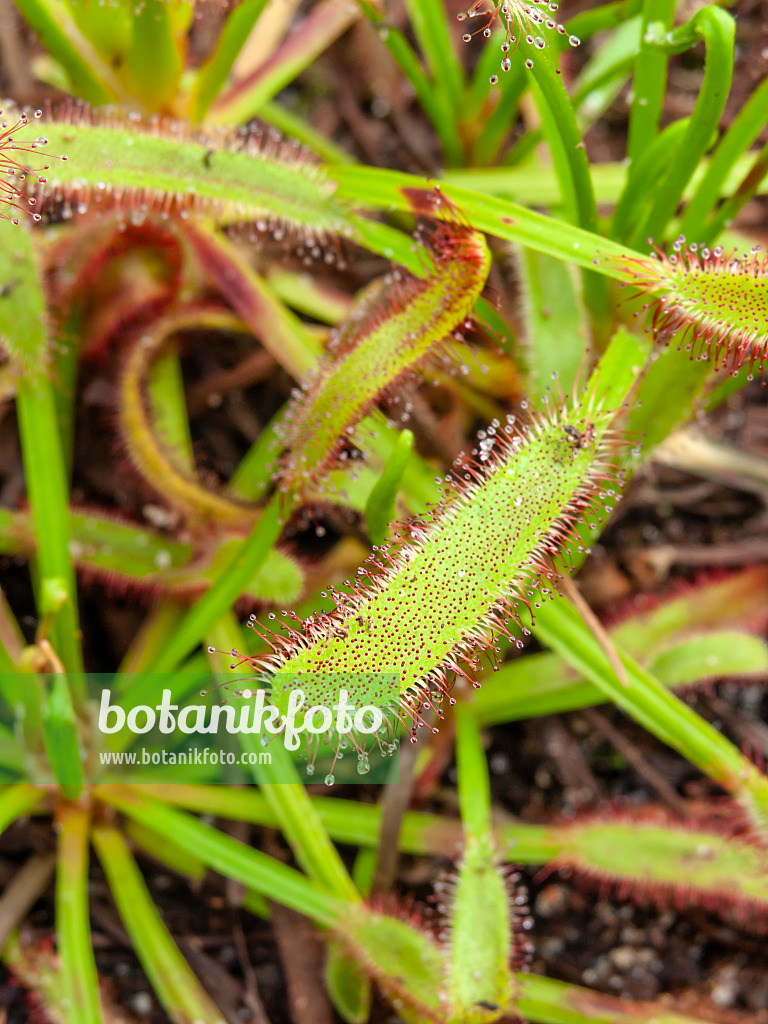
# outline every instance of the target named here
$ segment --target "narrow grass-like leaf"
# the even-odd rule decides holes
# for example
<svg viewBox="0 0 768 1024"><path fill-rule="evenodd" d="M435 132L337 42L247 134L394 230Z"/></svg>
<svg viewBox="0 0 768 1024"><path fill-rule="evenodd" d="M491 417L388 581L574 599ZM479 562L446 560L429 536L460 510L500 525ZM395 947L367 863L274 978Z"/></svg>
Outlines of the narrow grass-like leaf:
<svg viewBox="0 0 768 1024"><path fill-rule="evenodd" d="M133 11L131 42L127 57L127 65L124 73L130 84L132 95L150 112L171 110L176 94L183 65L183 43L177 36L174 16L180 5L179 0L145 0Z"/></svg>
<svg viewBox="0 0 768 1024"><path fill-rule="evenodd" d="M443 92L448 99L451 112L455 116L460 104L464 82L463 70L453 48L452 40L449 34L444 9L440 0L406 0L406 5L410 18L414 33L425 56L437 91Z"/></svg>
<svg viewBox="0 0 768 1024"><path fill-rule="evenodd" d="M637 224L646 220L658 186L670 161L678 150L688 130L689 118L682 118L669 125L655 137L652 142L630 165L626 181L614 209L611 225L611 235L617 239L629 239L634 233Z"/></svg>
<svg viewBox="0 0 768 1024"><path fill-rule="evenodd" d="M768 102L768 78L766 78L751 94L720 141L707 168L706 174L685 208L680 226L682 234L689 234L691 241L701 242L709 240L702 233L702 228L722 193L725 180L737 160L754 142L765 125Z"/></svg>
<svg viewBox="0 0 768 1024"><path fill-rule="evenodd" d="M379 478L370 493L365 508L366 524L371 541L375 544L382 544L386 538L389 524L395 517L395 504L399 487L413 448L414 436L411 431L403 430Z"/></svg>
<svg viewBox="0 0 768 1024"><path fill-rule="evenodd" d="M640 18L636 17L622 23L602 44L597 46L594 54L586 64L569 92L579 127L583 135L601 117L614 101L626 83L631 69L638 55L640 43Z"/></svg>
<svg viewBox="0 0 768 1024"><path fill-rule="evenodd" d="M192 817L153 800L147 799L123 787L99 786L95 791L104 801L161 836L194 849L198 857L211 868L329 926L343 907L344 903L325 893L299 873L276 860L236 840Z"/></svg>
<svg viewBox="0 0 768 1024"><path fill-rule="evenodd" d="M138 844L149 856L163 864L175 873L183 876L194 882L203 882L207 869L204 863L195 855L194 851L174 843L166 837L161 837L137 822L129 819L124 822L124 833Z"/></svg>
<svg viewBox="0 0 768 1024"><path fill-rule="evenodd" d="M678 38L681 46L686 48L699 39L703 39L706 46L705 73L694 111L679 149L668 166L648 219L635 231L633 244L638 244L644 237L661 238L680 201L686 186L699 162L707 150L722 115L729 92L733 70L735 30L733 16L712 4L699 10L688 25L670 34L670 42L665 31L661 31L659 45L662 51L676 52Z"/></svg>
<svg viewBox="0 0 768 1024"><path fill-rule="evenodd" d="M51 679L42 710L42 726L44 743L49 763L65 797L70 800L76 800L83 788L83 766L81 760L79 746L78 727L66 677L61 674L55 674Z"/></svg>
<svg viewBox="0 0 768 1024"><path fill-rule="evenodd" d="M88 907L88 836L90 824L90 811L70 805L63 807L59 814L58 853L56 888L56 925L58 953L60 957L62 985L72 1024L103 1024L97 973L91 937Z"/></svg>
<svg viewBox="0 0 768 1024"><path fill-rule="evenodd" d="M235 61L267 4L267 0L246 0L230 12L225 22L215 48L199 70L190 97L190 119L193 124L203 120L215 98L224 85Z"/></svg>
<svg viewBox="0 0 768 1024"><path fill-rule="evenodd" d="M650 48L645 39L650 23L659 22L664 30L669 30L673 25L675 5L674 0L644 0L640 36L640 53L634 68L632 103L630 110L629 134L627 150L630 160L635 161L647 150L656 136L662 108L666 83L668 58L666 54Z"/></svg>
<svg viewBox="0 0 768 1024"><path fill-rule="evenodd" d="M521 305L526 327L524 343L527 366L526 391L533 401L539 402L552 387L555 376L564 392L569 393L573 388L588 349L588 340L583 307L577 295L573 270L561 261L529 249L521 249L515 262L522 280Z"/></svg>
<svg viewBox="0 0 768 1024"><path fill-rule="evenodd" d="M61 64L70 80L73 90L77 95L94 104L103 104L111 101L127 99L127 94L112 70L101 58L93 45L80 31L67 7L54 0L20 0L18 7L22 15L44 45L47 52Z"/></svg>
<svg viewBox="0 0 768 1024"><path fill-rule="evenodd" d="M511 68L498 82L498 98L495 106L488 115L477 138L474 142L472 152L472 164L482 166L492 166L497 164L500 152L518 115L520 101L528 84L527 73L521 62L516 61ZM476 74L483 73L482 94L486 94L488 89L488 64L495 68L498 64L498 53L492 38L487 45L482 65L478 66ZM492 78L499 77L494 74Z"/></svg>
<svg viewBox="0 0 768 1024"><path fill-rule="evenodd" d="M618 706L661 740L684 755L734 796L742 805L754 824L763 832L768 828L768 779L759 769L712 726L693 711L632 659L618 651L627 673L629 685L625 686L619 681L602 648L570 604L561 601L543 606L537 617L534 631L547 644L603 690Z"/></svg>
<svg viewBox="0 0 768 1024"><path fill-rule="evenodd" d="M4 832L15 820L25 814L30 813L45 799L45 792L27 783L21 783L8 787L4 787L0 795L0 834Z"/></svg>
<svg viewBox="0 0 768 1024"><path fill-rule="evenodd" d="M359 15L356 5L337 0L321 0L292 31L275 53L258 68L220 95L211 108L210 119L218 123L236 124L245 122L258 114L262 104L270 100L301 73L353 24Z"/></svg>
<svg viewBox="0 0 768 1024"><path fill-rule="evenodd" d="M59 432L54 383L45 376L48 347L45 304L31 239L28 233L13 226L9 220L0 220L0 274L15 285L0 301L0 335L12 356L23 351L24 357L17 357L24 372L18 381L17 410L27 489L36 535L39 539L37 554L38 583L37 598L40 603L45 579L62 579L67 598L53 623L50 639L65 668L76 674L71 679L76 702L83 698L82 687L77 675L82 669L82 654L80 646L75 577L69 547L68 492L67 473Z"/></svg>
<svg viewBox="0 0 768 1024"><path fill-rule="evenodd" d="M135 861L121 833L116 828L100 825L94 829L93 840L121 917L144 969L161 1003L172 1020L186 1020L209 1024L223 1024L224 1015L216 1006L182 955L165 925Z"/></svg>
<svg viewBox="0 0 768 1024"><path fill-rule="evenodd" d="M597 209L589 164L571 103L561 78L548 58L544 55L533 63L532 75L535 83L534 91L541 110L545 104L550 116L542 124L551 126L547 136L560 180L564 199L573 198L572 210L576 224L588 232L596 232L598 225ZM605 340L609 315L607 284L596 274L590 270L583 278L585 304L589 312L597 341L602 344Z"/></svg>
<svg viewBox="0 0 768 1024"><path fill-rule="evenodd" d="M450 107L449 97L440 90L436 89L423 69L420 61L403 32L388 23L383 13L370 0L359 0L360 7L377 32L413 89L423 110L429 119L442 145L448 163L455 166L462 165L463 148Z"/></svg>

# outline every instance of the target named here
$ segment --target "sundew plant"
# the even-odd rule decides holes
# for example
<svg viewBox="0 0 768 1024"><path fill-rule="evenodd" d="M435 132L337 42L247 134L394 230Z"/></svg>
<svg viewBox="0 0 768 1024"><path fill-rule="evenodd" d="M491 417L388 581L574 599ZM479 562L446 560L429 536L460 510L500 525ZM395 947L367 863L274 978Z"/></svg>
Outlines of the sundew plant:
<svg viewBox="0 0 768 1024"><path fill-rule="evenodd" d="M640 480L664 463L706 478L764 480L747 454L690 428L760 388L768 338L768 262L739 215L766 192L768 78L760 78L735 115L725 116L734 77L737 23L729 5L630 0L588 5L480 0L470 6L433 0L244 0L229 4L184 0L18 0L3 18L0 148L0 386L3 420L0 526L0 826L11 851L0 908L0 954L38 1020L102 1024L124 1017L100 957L88 881L107 894L153 992L152 1020L207 1024L236 1019L306 1019L282 990L264 1007L252 982L241 1002L199 970L151 883L157 865L199 884L206 873L228 882L223 899L280 933L288 909L304 916L323 952L322 1014L361 1024L390 1015L414 1024L526 1020L543 1024L701 1024L725 1019L706 989L683 1005L673 972L659 1001L624 999L596 973L588 986L543 954L524 882L560 872L575 885L658 910L706 915L736 931L733 949L753 949L768 929L768 782L754 736L734 713L711 722L695 699L701 686L728 676L734 689L765 681L768 578L760 565L701 578L602 622L575 581ZM111 699L122 715L168 692L175 705L249 702L258 686L284 711L298 688L320 705L342 685L356 702L382 706L379 733L328 731L293 754L279 739L238 735L250 785L212 765L148 780L134 761L143 737L98 732L99 673L111 673ZM486 750L503 736L505 783L530 766L519 723L580 710L591 727L609 729L624 790L589 807L547 806L538 820L509 804L502 813ZM643 757L627 732L667 752L695 782L695 801L655 770L643 769L656 798L622 800ZM612 114L627 121L613 161L589 159ZM397 854L411 855L434 896L426 907L397 868ZM684 65L698 85L686 114L669 101L674 74ZM30 926L30 909L51 899L50 934ZM170 732L153 752L176 755L188 737ZM377 757L389 781L369 785Z"/></svg>

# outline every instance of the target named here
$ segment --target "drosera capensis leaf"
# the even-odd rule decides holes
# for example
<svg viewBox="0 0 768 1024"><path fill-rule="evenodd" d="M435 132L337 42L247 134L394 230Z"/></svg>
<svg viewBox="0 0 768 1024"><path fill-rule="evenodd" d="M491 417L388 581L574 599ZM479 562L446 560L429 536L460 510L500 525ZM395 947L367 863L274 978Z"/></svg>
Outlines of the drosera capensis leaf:
<svg viewBox="0 0 768 1024"><path fill-rule="evenodd" d="M251 527L258 517L257 508L232 496L205 487L196 480L171 450L165 448L153 430L144 394L149 368L173 335L185 330L215 328L222 322L226 330L231 324L230 314L219 315L218 311L199 309L184 309L161 320L128 349L119 386L118 421L122 440L131 461L144 478L156 487L171 505L191 520L199 522L216 522L224 526L237 527Z"/></svg>
<svg viewBox="0 0 768 1024"><path fill-rule="evenodd" d="M493 23L499 20L505 31L500 47L502 54L500 67L503 72L508 72L512 66L509 54L514 53L521 42L525 42L528 49L525 65L530 70L535 64L529 53L545 49L546 39L540 34L546 30L568 35L565 27L551 16L558 10L558 4L540 0L476 0L467 10L457 15L458 20L465 22L469 19L486 15L485 23L477 30L464 32L463 41L468 42L480 31L486 39L491 37ZM571 46L578 46L581 40L572 33L568 39ZM491 84L496 84L498 76L491 77Z"/></svg>
<svg viewBox="0 0 768 1024"><path fill-rule="evenodd" d="M651 294L652 298L643 308L653 308L652 327L657 340L666 341L680 334L678 345L722 365L737 368L746 361L761 368L768 352L768 258L757 245L748 253L725 254L722 246L702 247L681 238L675 242L669 255L654 246L654 254L644 259L628 255L623 264L633 272L635 285L643 292Z"/></svg>
<svg viewBox="0 0 768 1024"><path fill-rule="evenodd" d="M678 820L661 808L648 807L637 809L616 809L585 816L579 821L553 828L553 835L562 837L563 846L547 870L570 872L598 886L613 885L622 896L629 895L635 902L682 909L689 905L698 905L765 931L768 927L766 875L768 871L768 849L737 832L744 823L740 808L734 807L730 823L725 808L720 807L721 821L708 822L700 819Z"/></svg>
<svg viewBox="0 0 768 1024"><path fill-rule="evenodd" d="M492 423L481 436L478 448L448 476L442 505L406 523L393 544L380 545L360 569L347 594L328 588L337 609L309 617L298 629L281 623L277 632L251 623L273 648L269 656L240 659L260 672L300 679L310 698L315 687L325 688L325 677L354 678L367 693L377 687L382 673L398 681L400 700L398 715L405 724L410 719L412 740L423 725L422 708L434 707L440 717L440 703L455 675L471 680L479 664L478 646L494 654L494 637L503 634L512 637L515 624L540 586L545 599L557 593L557 574L548 560L558 554L566 536L582 545L576 526L591 512L599 516L615 499L615 474L610 466L610 452L617 442L612 427L614 413L603 405L604 388L597 374L579 400L549 403L550 409L521 426L510 416L506 424ZM279 704L286 694L276 691L274 698Z"/></svg>
<svg viewBox="0 0 768 1024"><path fill-rule="evenodd" d="M479 728L469 707L463 703L456 706L457 738L456 756L464 846L454 878L448 878L438 889L446 914L449 968L447 978L451 1018L469 1024L485 1024L502 1016L513 1006L516 986L512 968L521 964L531 950L521 935L533 922L529 919L525 891L515 886L518 877L504 867L495 844L491 821L490 780Z"/></svg>
<svg viewBox="0 0 768 1024"><path fill-rule="evenodd" d="M433 190L433 180L378 168L319 165L301 144L286 140L273 131L245 130L207 134L175 121L143 122L140 118L71 104L44 120L50 151L60 156L51 160L46 182L30 190L43 211L52 204L66 220L92 208L114 209L134 218L151 214L206 214L222 225L247 225L254 234L269 234L278 241L296 239L308 254L333 259L337 246L325 244L335 236L350 239L420 274L427 270L422 253L413 253L413 239L354 210L413 212L412 190ZM627 252L615 242L516 204L447 184L442 192L473 228L517 242L619 279L631 279L624 268L606 258ZM445 217L453 216L447 203Z"/></svg>
<svg viewBox="0 0 768 1024"><path fill-rule="evenodd" d="M93 207L115 208L135 216L155 212L187 217L192 212L204 213L228 222L253 223L279 241L295 230L308 245L339 234L356 235L349 205L334 200L335 183L306 148L271 129L236 129L204 132L181 121L162 118L147 121L138 116L122 114L113 108L94 109L82 104L68 103L44 117L44 129L51 157L43 182L31 183L29 197L35 199L39 210L62 203L65 218Z"/></svg>
<svg viewBox="0 0 768 1024"><path fill-rule="evenodd" d="M635 903L669 907L684 904L706 907L727 916L729 906L735 907L740 919L763 931L768 925L768 879L765 846L738 832L744 818L737 807L721 807L721 817L710 820L680 820L661 807L616 807L597 813L540 825L520 822L496 824L493 833L500 861L511 864L552 865L552 870L575 868L581 877L631 895ZM266 826L279 826L279 819L263 795L252 790L228 790L225 797L202 786L141 786L148 794L196 812L222 815ZM334 797L312 797L313 805L329 835L337 842L374 849L381 829L382 807ZM454 818L421 812L406 811L397 843L402 853L443 857L462 849L462 825ZM474 716L474 708L468 707L466 713Z"/></svg>
<svg viewBox="0 0 768 1024"><path fill-rule="evenodd" d="M75 566L82 577L88 580L98 579L115 592L145 594L172 593L183 599L195 598L212 585L231 552L243 536L233 532L221 531L212 543L201 540L196 544L170 537L128 521L93 510L70 507L70 550ZM272 549L261 569L257 571L243 593L245 602L279 602L297 600L303 588L303 570L295 558L278 549ZM0 553L7 555L33 555L36 548L31 519L28 513L0 510Z"/></svg>
<svg viewBox="0 0 768 1024"><path fill-rule="evenodd" d="M666 1003L628 1000L557 980L520 972L518 976L520 991L517 1010L532 1024L712 1024L713 1018L706 1020L670 1010Z"/></svg>
<svg viewBox="0 0 768 1024"><path fill-rule="evenodd" d="M0 108L0 195L0 217L19 225L19 212L23 215L29 213L35 219L40 220L40 214L36 212L36 199L26 195L25 183L30 177L41 187L45 185L48 164L44 163L36 169L30 168L24 157L39 159L38 153L48 144L46 138L42 136L35 138L19 138L18 133L23 132L42 117L42 110L36 110L33 115L23 111L10 110L6 115ZM5 205L11 209L9 213L4 212Z"/></svg>
<svg viewBox="0 0 768 1024"><path fill-rule="evenodd" d="M424 279L398 269L366 288L328 343L328 355L315 370L287 417L283 439L288 451L280 471L281 485L286 493L318 482L338 458L340 449L361 417L409 371L421 366L431 356L435 355L449 335L460 338L485 283L490 266L490 252L483 236L457 222L431 222L428 245L433 255L434 270ZM437 189L431 193L413 192L414 209L430 214L446 205Z"/></svg>

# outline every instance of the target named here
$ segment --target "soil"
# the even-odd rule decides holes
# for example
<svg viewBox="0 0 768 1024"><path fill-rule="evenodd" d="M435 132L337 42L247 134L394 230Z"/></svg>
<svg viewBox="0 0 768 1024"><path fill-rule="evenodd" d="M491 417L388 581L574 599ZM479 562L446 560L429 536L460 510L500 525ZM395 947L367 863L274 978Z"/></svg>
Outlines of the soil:
<svg viewBox="0 0 768 1024"><path fill-rule="evenodd" d="M632 1000L661 999L671 1008L715 1021L768 1024L768 978L764 921L736 922L693 906L677 909L642 906L590 888L572 878L525 868L535 922L531 970ZM546 822L611 806L668 803L670 791L684 803L722 795L711 782L616 710L605 708L494 727L486 735L496 811L526 822ZM652 463L633 483L618 519L607 530L579 582L597 612L608 614L620 603L698 579L699 574L767 561L765 492L746 477L735 487ZM230 1021L319 1022L336 1020L318 981L321 952L310 930L278 907L268 922L240 909L240 888L213 876L190 884L144 855L139 861L165 921ZM311 109L314 126L366 162L422 173L438 167L438 146L375 36L359 24L286 91L285 100L299 110ZM85 367L78 410L75 498L81 503L139 513L148 498L117 452L109 420L114 359ZM268 363L260 380L234 390L216 406L202 400L192 424L195 448L206 471L225 480L291 386L283 372ZM97 864L91 876L94 945L107 996L123 1020L159 1023L166 1020L135 958ZM80 596L88 668L103 672L115 668L147 612L148 601L92 581ZM719 685L692 698L698 711L763 760L768 758L768 698L760 686ZM763 382L755 382L733 397L702 426L711 438L737 444L757 461L768 458L768 412ZM731 8L737 16L737 71L723 124L729 124L768 67L768 10L765 4L743 0ZM35 106L51 96L7 55L9 32L15 48L28 55L39 51L3 1L0 22L6 28L0 75L2 89ZM5 885L29 856L53 849L55 838L47 822L21 820L0 837L0 885ZM591 161L623 159L629 106L625 89L585 139ZM24 494L17 433L11 409L0 405L0 504L15 508ZM234 336L225 357L194 337L184 349L185 381L190 391L213 373L239 365L252 348ZM702 54L696 51L673 60L663 117L672 120L691 113L701 79ZM30 641L37 626L27 564L6 559L0 565L3 589ZM398 893L426 901L436 876L450 866L450 859L402 857L394 887ZM455 770L449 763L438 779L417 786L413 807L452 813L456 808ZM18 1024L30 1019L30 1001L23 985L4 971L0 983L0 1021ZM53 903L51 886L33 906L24 934L43 943L52 939ZM330 545L340 524L329 517L325 543L304 523L296 523L293 541L303 554L316 556ZM738 225L765 243L768 198L757 198L745 208ZM254 846L290 857L274 831L224 824ZM204 54L218 16L212 4L210 14L195 27L194 45ZM346 285L352 288L378 269L368 257L353 262ZM564 60L564 75L573 78L591 51L587 44ZM337 795L373 801L380 795L373 787L348 787ZM388 1005L376 1004L374 1021L396 1020ZM462 10L461 0L445 0L448 9ZM356 851L343 851L351 866Z"/></svg>

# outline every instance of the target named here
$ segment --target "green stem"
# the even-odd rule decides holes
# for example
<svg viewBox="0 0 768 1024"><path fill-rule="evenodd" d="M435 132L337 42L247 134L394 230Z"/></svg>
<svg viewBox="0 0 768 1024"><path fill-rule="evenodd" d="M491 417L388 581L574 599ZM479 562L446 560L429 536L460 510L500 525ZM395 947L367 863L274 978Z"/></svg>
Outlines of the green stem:
<svg viewBox="0 0 768 1024"><path fill-rule="evenodd" d="M649 205L653 200L656 188L671 160L679 150L689 125L689 118L682 118L661 131L630 165L626 181L614 210L611 225L611 236L618 240L627 239L636 231L636 225L647 218Z"/></svg>
<svg viewBox="0 0 768 1024"><path fill-rule="evenodd" d="M768 174L768 143L759 152L753 164L731 196L724 201L712 219L700 233L701 241L707 243L718 236L723 230L729 227L736 216L746 203L752 199L759 191L763 191L762 186Z"/></svg>
<svg viewBox="0 0 768 1024"><path fill-rule="evenodd" d="M173 23L173 16L176 5L172 0L143 0L134 10L132 35L126 70L135 97L150 111L166 111L170 108L177 90L183 62Z"/></svg>

